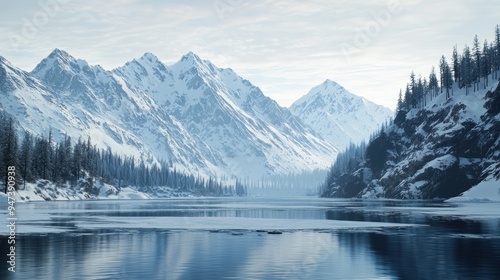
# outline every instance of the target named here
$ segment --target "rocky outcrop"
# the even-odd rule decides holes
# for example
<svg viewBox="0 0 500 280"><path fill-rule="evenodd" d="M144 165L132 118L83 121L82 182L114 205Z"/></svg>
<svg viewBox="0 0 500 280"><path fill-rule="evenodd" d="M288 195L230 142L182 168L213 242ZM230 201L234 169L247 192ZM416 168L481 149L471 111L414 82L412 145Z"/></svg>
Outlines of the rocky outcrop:
<svg viewBox="0 0 500 280"><path fill-rule="evenodd" d="M500 87L497 83L488 90L465 95L465 91L459 91L447 101L440 96L425 108L398 112L393 123L368 144L365 154L365 159L349 172L333 175L322 196L335 197L360 197L369 198L378 197L408 199L421 199L448 198L456 196L487 178L500 178Z"/></svg>

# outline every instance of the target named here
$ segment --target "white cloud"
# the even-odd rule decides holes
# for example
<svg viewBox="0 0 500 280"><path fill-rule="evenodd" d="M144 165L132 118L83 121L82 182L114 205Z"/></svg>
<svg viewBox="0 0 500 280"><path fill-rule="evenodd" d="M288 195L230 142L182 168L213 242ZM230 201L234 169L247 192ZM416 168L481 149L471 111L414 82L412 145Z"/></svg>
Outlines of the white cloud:
<svg viewBox="0 0 500 280"><path fill-rule="evenodd" d="M75 56L110 69L148 52L154 53L167 63L172 63L191 50L221 67L230 67L259 87L282 105L287 106L317 84L328 78L337 81L353 92L390 107L394 107L399 89L404 86L411 71L427 76L432 65L436 65L441 54L449 55L455 43L461 48L466 43L470 43L476 32L482 41L493 37L493 30L500 17L500 3L486 0L474 1L389 0L363 1L292 0L288 1L230 1L226 0L204 1L153 1L125 0L119 1L33 0L23 1L7 0L2 3L0 31L8 36L0 39L0 54L23 69L30 70L54 48L62 48ZM47 17L47 21L35 26L36 31L26 36L27 27L36 15L47 13L42 6L55 1L65 2ZM377 17L386 12L390 3L399 3L403 10L391 14L389 22L376 28ZM356 49L349 60L345 55L345 44L354 45L360 32L369 35L369 41Z"/></svg>

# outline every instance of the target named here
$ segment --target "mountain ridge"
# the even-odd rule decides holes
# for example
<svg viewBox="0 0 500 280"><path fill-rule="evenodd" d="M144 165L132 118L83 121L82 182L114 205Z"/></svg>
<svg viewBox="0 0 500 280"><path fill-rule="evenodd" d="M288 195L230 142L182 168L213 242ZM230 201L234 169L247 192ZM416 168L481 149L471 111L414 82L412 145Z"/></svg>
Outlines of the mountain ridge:
<svg viewBox="0 0 500 280"><path fill-rule="evenodd" d="M99 66L90 65L84 60L75 58L63 50L55 49L29 73L13 66L0 68L1 93L8 96L8 100L2 101L2 109L10 114L18 116L22 129L37 134L43 134L52 128L56 138L67 134L75 138L80 136L95 138L98 146L104 149L111 148L120 153L129 154L150 164L163 160L171 160L178 171L188 171L192 174L206 174L212 176L232 176L261 178L266 175L297 173L328 168L338 149L288 110L267 96L249 81L239 76L230 68L219 68L209 61L202 59L192 52L188 52L177 62L169 66L165 64L154 54L147 53L112 70L106 70ZM11 65L4 57L2 64Z"/></svg>
<svg viewBox="0 0 500 280"><path fill-rule="evenodd" d="M305 161L306 170L313 170L329 164L329 160L318 155L325 153L336 155L336 149L329 143L323 140L313 131L306 127L285 108L280 107L276 102L263 94L261 90L229 69L220 68L190 52L182 57L179 61L171 66L162 65L142 59L118 68L113 71L128 81L134 80L133 89L140 89L142 83L155 86L142 89L181 122L188 131L202 139L222 153L222 157L228 160L230 168L236 168L235 172L240 173L244 170L259 170L261 174L270 168L282 173L303 171L292 166L288 157L283 159L283 155ZM247 158L265 158L266 165L256 164L246 165L241 155ZM154 76L148 75L134 76L137 67L144 69L143 73L158 73ZM317 149L321 149L314 155L308 151ZM168 76L168 79L155 79L159 76ZM247 172L245 176L255 176ZM225 139L232 134L232 139ZM321 159L321 165L316 163Z"/></svg>
<svg viewBox="0 0 500 280"><path fill-rule="evenodd" d="M112 73L99 67L92 67L75 59L64 52L56 50L38 65L32 73L24 72L25 77L39 81L44 84L44 88L34 88L28 93L25 88L4 93L11 99L9 103L21 108L24 113L10 110L4 106L4 110L18 118L21 128L39 135L45 134L52 129L54 133L54 141L63 138L66 134L75 138L80 136L95 139L96 145L103 149L112 148L114 151L141 159L150 164L163 160L175 158L179 170L192 170L196 172L204 165L209 165L209 161L196 147L196 141L190 137L178 123L156 105L151 98L146 95L130 91L123 85L123 81L115 78ZM195 165L189 158L191 154L195 155L198 161ZM215 175L215 171L206 169L204 174Z"/></svg>

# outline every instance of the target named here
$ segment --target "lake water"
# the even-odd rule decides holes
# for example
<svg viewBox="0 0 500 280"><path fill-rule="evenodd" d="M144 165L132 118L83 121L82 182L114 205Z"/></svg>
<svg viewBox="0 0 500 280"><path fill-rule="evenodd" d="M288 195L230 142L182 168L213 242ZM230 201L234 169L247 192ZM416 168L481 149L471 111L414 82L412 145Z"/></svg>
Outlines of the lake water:
<svg viewBox="0 0 500 280"><path fill-rule="evenodd" d="M300 197L267 199L253 198L173 199L166 200L49 202L17 204L16 273L7 271L7 251L6 212L2 212L0 279L421 279L500 279L500 203L474 203L454 204L435 201L404 201L390 200L374 201L340 200Z"/></svg>

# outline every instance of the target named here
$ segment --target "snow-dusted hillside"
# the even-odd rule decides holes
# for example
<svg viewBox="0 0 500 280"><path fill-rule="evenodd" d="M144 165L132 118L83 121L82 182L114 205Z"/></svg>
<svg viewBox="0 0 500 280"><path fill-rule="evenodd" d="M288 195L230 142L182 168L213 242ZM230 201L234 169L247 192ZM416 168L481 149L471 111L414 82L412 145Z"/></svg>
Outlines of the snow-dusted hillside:
<svg viewBox="0 0 500 280"><path fill-rule="evenodd" d="M335 147L270 98L264 96L260 89L240 77L230 69L221 69L192 53L187 54L178 62L171 66L164 65L155 55L149 53L112 71L105 70L99 66L92 66L83 60L76 59L64 51L56 49L30 73L14 67L5 58L0 58L0 108L17 119L21 129L30 131L36 135L47 135L50 128L57 142L65 133L75 139L90 137L92 142L102 149L110 148L116 152L133 156L151 163L161 160L170 160L178 170L193 174L260 178L266 175L296 173L328 168L337 151Z"/></svg>
<svg viewBox="0 0 500 280"><path fill-rule="evenodd" d="M486 89L466 94L465 89L458 90L455 86L455 93L447 101L444 93L436 97L421 109L413 109L407 112L403 110L398 113L392 126L390 126L367 146L367 159L347 173L332 174L323 195L337 197L363 197L368 198L379 197L412 199L447 198L456 196L476 185L480 185L477 190L465 193L464 197L471 197L479 193L497 193L498 188L485 192L485 188L500 184L500 86L498 80Z"/></svg>
<svg viewBox="0 0 500 280"><path fill-rule="evenodd" d="M351 93L336 82L327 79L325 82L313 88L304 96L292 104L290 108L291 112L311 127L338 148L342 150L348 146L350 142L354 143L358 143L364 140L368 140L369 136L383 123L393 116L393 112L387 108L376 104L362 97L357 96Z"/></svg>

